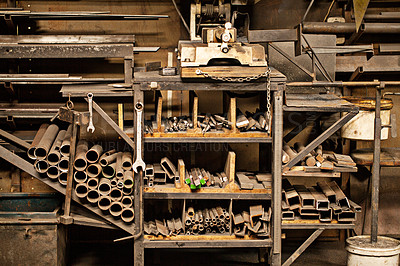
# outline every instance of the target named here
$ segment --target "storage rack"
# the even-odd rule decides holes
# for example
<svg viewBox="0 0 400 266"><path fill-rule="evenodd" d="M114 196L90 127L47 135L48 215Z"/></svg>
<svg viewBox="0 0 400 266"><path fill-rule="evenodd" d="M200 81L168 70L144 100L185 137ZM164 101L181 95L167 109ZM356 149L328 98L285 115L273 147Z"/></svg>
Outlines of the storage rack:
<svg viewBox="0 0 400 266"><path fill-rule="evenodd" d="M149 248L237 247L247 247L272 248L271 261L273 265L281 265L281 229L312 229L316 230L309 238L286 263L287 266L292 262L321 234L324 229L349 229L354 228L354 224L321 223L314 221L299 221L281 222L281 154L283 134L283 111L334 112L350 112L345 118L340 120L331 128L314 141L312 145L318 145L348 121L358 111L352 106L342 105L338 106L333 105L329 106L313 105L309 102L307 106L297 106L283 105L283 94L285 90L286 78L274 69L271 74L271 85L273 104L273 119L272 136L264 138L228 138L224 137L206 138L208 143L271 143L273 152L272 164L273 184L271 193L265 195L253 193L171 193L143 192L142 175L135 175L135 209L136 217L134 226L129 227L110 219L106 222L108 228L118 226L131 234L138 235L142 230L144 218L142 199L213 199L248 200L272 200L273 221L272 234L272 239L262 240L247 239L239 240L232 237L221 240L214 239L210 246L210 239L205 240L194 236L191 241L186 239L154 240L146 239L141 234L134 243L134 251L135 265L144 265L144 249ZM125 76L123 80L117 80L113 82L124 82L123 86L110 86L106 84L92 85L86 85L84 80L78 81L79 85L65 85L61 91L64 97L85 97L88 92L92 92L98 97L133 97L135 102L144 100L144 92L154 90L223 91L262 92L266 89L265 80L249 83L186 82L181 80L179 76L169 77L160 76L157 72L136 72L133 79L133 54L134 48L131 43L123 54L125 61ZM63 194L68 194L65 188L53 183L37 174L31 164L4 148L0 146L0 156ZM1 77L3 81L14 84L67 83L76 83L66 78L50 81L35 77L35 81L25 77L12 76L10 77ZM201 142L206 139L196 137L173 139L175 138L145 138L145 142L185 142L190 143ZM23 146L30 145L15 138L9 138L8 141L12 143L19 143ZM102 217L107 218L89 206L84 206ZM108 123L112 123L112 119L105 114L104 118ZM17 57L23 56L32 57L29 53L25 54L17 53ZM75 224L84 224L81 219L74 219ZM92 221L91 224L98 226L106 226ZM87 80L89 84L100 80ZM92 57L103 57L106 55L100 54ZM307 145L305 153L312 148ZM73 194L71 199L79 202ZM126 137L123 132L118 132L121 136ZM50 55L40 54L42 58ZM101 82L110 82L112 80L102 80ZM57 53L49 57L57 57ZM138 134L144 133L133 130ZM62 44L55 44L55 46L62 46ZM11 54L5 57L12 58Z"/></svg>
<svg viewBox="0 0 400 266"><path fill-rule="evenodd" d="M251 138L236 138L222 137L211 138L193 137L187 138L183 137L175 138L145 138L145 142L161 142L165 143L184 142L201 142L204 140L208 143L249 143L254 142L263 143L272 143L273 154L272 163L273 189L271 194L241 193L185 193L155 192L143 193L144 200L149 199L216 199L239 200L267 200L272 199L272 214L273 218L272 227L272 239L238 239L234 237L214 238L211 236L191 236L192 240L188 240L187 236L181 238L178 236L173 238L162 240L152 240L148 237L141 237L136 240L134 244L134 251L135 265L144 265L144 250L148 248L221 248L254 247L263 248L272 247L274 255L272 257L276 265L280 264L277 258L280 258L281 224L281 199L281 147L283 126L282 117L282 108L283 92L285 88L286 78L276 70L272 70L271 77L271 90L273 102L273 120L272 133L270 138L260 139L255 140ZM230 83L200 82L183 81L179 76L161 76L156 72L136 72L133 81L133 87L135 96L134 102L143 101L145 91L158 90L201 91L230 91L265 92L266 88L265 80L249 83ZM143 210L143 206L141 206L140 215L136 212L135 217L141 217L136 233L142 228L144 219Z"/></svg>
<svg viewBox="0 0 400 266"><path fill-rule="evenodd" d="M318 119L321 114L343 112L343 116L307 145L303 151L297 154L298 155L282 167L286 168L290 168L299 162L307 154L325 141L344 125L358 113L358 107L344 100L333 94L285 94L285 103L283 106L283 112L302 112L306 114L314 114L307 117L304 122L300 124L283 137L284 142L288 142L303 130L309 123ZM306 220L296 219L293 221L282 221L282 230L299 230L306 229L314 231L305 241L282 265L286 266L290 265L321 235L324 230L331 229L346 230L355 228L354 223L338 223L336 220L329 223L322 223L317 220ZM336 177L340 177L340 173L321 173L318 177L312 172L314 178L323 177L327 178ZM288 171L282 175L299 178L304 176L292 174Z"/></svg>

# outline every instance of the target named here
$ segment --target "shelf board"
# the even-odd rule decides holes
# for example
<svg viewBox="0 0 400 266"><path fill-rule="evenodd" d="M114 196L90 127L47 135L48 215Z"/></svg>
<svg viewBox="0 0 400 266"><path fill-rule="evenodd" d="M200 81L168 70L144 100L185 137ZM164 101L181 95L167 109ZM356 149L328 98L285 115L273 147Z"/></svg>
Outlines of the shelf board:
<svg viewBox="0 0 400 266"><path fill-rule="evenodd" d="M339 178L341 177L341 173L339 172L331 172L333 171L327 172L314 172L296 171L289 171L285 172L282 172L282 177L304 177L323 178Z"/></svg>
<svg viewBox="0 0 400 266"><path fill-rule="evenodd" d="M177 132L163 133L155 132L152 134L144 134L144 141L147 143L272 143L272 137L268 133L264 132L257 132L253 131L253 132L228 133L224 132L208 132L204 134L200 133L184 132ZM129 137L133 138L134 136L132 130L129 129L125 131Z"/></svg>
<svg viewBox="0 0 400 266"><path fill-rule="evenodd" d="M224 234L212 234L208 235L181 235L165 237L160 236L144 235L144 247L147 248L232 248L255 247L272 247L272 240L268 238L269 239L259 239L252 237L246 236L243 238L239 238L234 235Z"/></svg>
<svg viewBox="0 0 400 266"><path fill-rule="evenodd" d="M148 187L144 188L143 198L148 199L225 199L248 200L267 200L271 199L271 189L264 189L242 190L235 184L231 184L224 188L201 188L192 192L188 186L186 186L180 189L175 188L173 184L168 184L164 185L156 185L152 187Z"/></svg>
<svg viewBox="0 0 400 266"><path fill-rule="evenodd" d="M336 220L332 220L332 222L321 222L318 220L307 220L298 218L294 218L296 219L291 221L287 220L283 220L282 223L282 229L317 229L321 228L328 229L353 229L355 228L355 224L351 223L340 223Z"/></svg>

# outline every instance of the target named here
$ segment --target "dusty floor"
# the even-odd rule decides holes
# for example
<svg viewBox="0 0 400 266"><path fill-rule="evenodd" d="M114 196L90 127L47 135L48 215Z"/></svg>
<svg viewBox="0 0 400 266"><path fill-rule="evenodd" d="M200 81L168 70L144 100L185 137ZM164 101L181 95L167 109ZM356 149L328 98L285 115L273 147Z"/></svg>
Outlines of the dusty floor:
<svg viewBox="0 0 400 266"><path fill-rule="evenodd" d="M173 250L160 249L156 250L146 250L145 255L146 265L175 265L173 266L186 265L195 266L200 265L204 266L219 265L230 265L234 266L245 265L260 265L258 262L258 251L255 249L227 250L219 249L207 250L201 249L195 250L191 249L179 250ZM131 243L111 243L107 241L101 243L85 242L87 243L77 242L73 243L71 247L70 260L70 265L132 265L132 258ZM310 246L296 261L293 265L325 265L346 265L347 254L344 248L344 243L336 241L317 241ZM283 246L282 263L301 245L301 242L283 241Z"/></svg>

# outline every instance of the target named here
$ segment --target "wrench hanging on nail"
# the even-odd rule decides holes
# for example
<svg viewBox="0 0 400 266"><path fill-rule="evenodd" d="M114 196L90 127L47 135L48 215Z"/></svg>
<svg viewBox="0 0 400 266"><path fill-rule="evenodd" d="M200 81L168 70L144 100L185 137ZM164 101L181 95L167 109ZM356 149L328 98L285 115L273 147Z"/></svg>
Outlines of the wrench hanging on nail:
<svg viewBox="0 0 400 266"><path fill-rule="evenodd" d="M87 132L90 132L90 130L92 134L95 130L95 128L93 124L93 93L88 93L87 95L88 99L89 113L89 123L87 128Z"/></svg>
<svg viewBox="0 0 400 266"><path fill-rule="evenodd" d="M135 135L137 136L135 140L136 150L136 159L132 167L135 173L138 173L138 168L141 167L143 172L144 171L146 166L143 160L142 159L142 121L143 109L143 105L140 101L135 104L135 110L137 118L136 129L137 134Z"/></svg>

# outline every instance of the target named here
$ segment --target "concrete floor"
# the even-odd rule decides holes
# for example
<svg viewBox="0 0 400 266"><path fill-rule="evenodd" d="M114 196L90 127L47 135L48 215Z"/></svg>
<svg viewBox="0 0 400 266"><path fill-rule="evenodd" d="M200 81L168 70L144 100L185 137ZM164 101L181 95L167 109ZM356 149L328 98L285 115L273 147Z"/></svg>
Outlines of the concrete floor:
<svg viewBox="0 0 400 266"><path fill-rule="evenodd" d="M145 255L146 265L172 265L176 266L183 265L198 266L227 265L231 266L248 265L260 265L258 262L258 251L255 249L226 250L222 249L204 250L205 249L197 250L190 249L180 250L176 249L172 250L159 249L157 250L146 250ZM71 244L70 265L132 265L132 258L131 243L104 243L75 243ZM317 241L310 246L292 265L313 265L317 266L321 265L346 265L347 254L344 248L344 243L333 241L326 242L322 241ZM282 263L301 245L301 242L283 241L283 246Z"/></svg>

